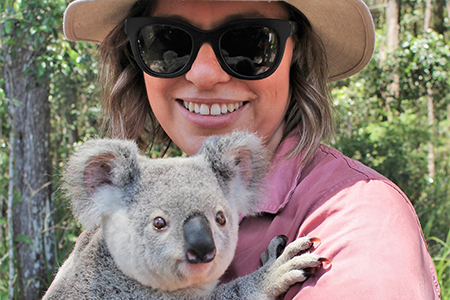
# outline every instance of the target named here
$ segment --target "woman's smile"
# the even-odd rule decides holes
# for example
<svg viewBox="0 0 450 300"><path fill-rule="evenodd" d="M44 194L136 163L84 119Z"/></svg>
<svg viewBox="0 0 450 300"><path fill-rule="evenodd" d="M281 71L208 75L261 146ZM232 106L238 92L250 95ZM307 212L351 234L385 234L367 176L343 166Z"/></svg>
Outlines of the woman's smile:
<svg viewBox="0 0 450 300"><path fill-rule="evenodd" d="M178 103L182 114L191 125L199 128L210 129L226 128L232 125L240 116L244 111L248 102L238 101L240 102L229 102L231 101L224 102L215 100L206 102L198 101L192 101L180 100Z"/></svg>
<svg viewBox="0 0 450 300"><path fill-rule="evenodd" d="M231 113L240 108L244 105L244 102L230 103L215 103L211 104L205 103L201 103L183 100L183 104L186 109L193 113L198 114L205 116L218 116L225 115Z"/></svg>

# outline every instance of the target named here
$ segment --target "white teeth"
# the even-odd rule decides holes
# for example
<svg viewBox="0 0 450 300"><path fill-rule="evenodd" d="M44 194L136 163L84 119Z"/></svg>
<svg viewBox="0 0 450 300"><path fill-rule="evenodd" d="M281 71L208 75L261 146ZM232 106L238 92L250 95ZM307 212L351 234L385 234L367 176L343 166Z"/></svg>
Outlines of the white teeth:
<svg viewBox="0 0 450 300"><path fill-rule="evenodd" d="M228 112L227 105L226 104L222 104L221 111L222 114L224 114Z"/></svg>
<svg viewBox="0 0 450 300"><path fill-rule="evenodd" d="M212 115L220 115L221 113L221 109L219 105L220 104L214 104L211 106L210 113Z"/></svg>
<svg viewBox="0 0 450 300"><path fill-rule="evenodd" d="M194 112L203 115L216 115L214 116L222 115L233 112L243 106L244 104L243 102L227 104L219 104L215 103L210 106L207 104L200 104L192 102L183 101L183 106L191 112Z"/></svg>
<svg viewBox="0 0 450 300"><path fill-rule="evenodd" d="M210 114L210 110L208 106L204 104L201 104L200 110L200 114L204 115L208 115Z"/></svg>

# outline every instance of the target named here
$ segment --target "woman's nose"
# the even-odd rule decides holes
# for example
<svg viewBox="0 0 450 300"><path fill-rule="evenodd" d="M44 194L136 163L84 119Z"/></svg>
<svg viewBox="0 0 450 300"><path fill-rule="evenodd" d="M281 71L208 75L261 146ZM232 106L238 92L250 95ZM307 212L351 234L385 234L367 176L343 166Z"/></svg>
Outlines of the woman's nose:
<svg viewBox="0 0 450 300"><path fill-rule="evenodd" d="M210 44L205 43L201 47L193 64L192 65L190 70L185 74L185 78L191 82L195 85L200 89L208 90L213 88L215 84L220 83L226 82L230 80L231 76L226 73L222 68L217 59L213 49Z"/></svg>

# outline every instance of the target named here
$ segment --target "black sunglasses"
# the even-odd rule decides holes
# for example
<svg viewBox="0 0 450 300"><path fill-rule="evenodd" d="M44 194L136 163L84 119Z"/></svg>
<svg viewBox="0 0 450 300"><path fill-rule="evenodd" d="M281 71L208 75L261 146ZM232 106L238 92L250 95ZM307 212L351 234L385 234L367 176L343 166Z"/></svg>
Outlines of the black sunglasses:
<svg viewBox="0 0 450 300"><path fill-rule="evenodd" d="M275 71L281 62L287 40L297 29L296 24L287 20L269 19L248 19L231 22L212 30L201 30L187 23L172 19L151 17L143 18L130 18L126 20L125 30L130 40L133 55L140 68L149 75L162 78L174 78L184 74L191 68L201 46L205 43L211 44L218 61L225 72L232 76L240 79L255 80L268 77Z"/></svg>

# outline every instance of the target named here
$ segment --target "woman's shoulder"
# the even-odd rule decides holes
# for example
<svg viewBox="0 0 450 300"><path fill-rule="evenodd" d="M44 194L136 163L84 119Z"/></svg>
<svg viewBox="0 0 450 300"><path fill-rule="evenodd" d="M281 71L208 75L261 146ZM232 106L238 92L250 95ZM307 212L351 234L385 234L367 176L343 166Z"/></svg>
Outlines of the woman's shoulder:
<svg viewBox="0 0 450 300"><path fill-rule="evenodd" d="M323 145L321 145L318 149L313 157L304 167L302 171L304 177L312 175L319 175L319 173L331 173L335 176L340 175L339 178L349 178L354 177L368 180L373 179L388 180L385 177L376 171L358 161L344 155L336 149Z"/></svg>
<svg viewBox="0 0 450 300"><path fill-rule="evenodd" d="M410 210L414 210L408 198L398 186L387 178L371 168L363 164L344 155L335 149L321 145L312 160L304 166L299 175L298 185L295 193L304 195L302 203L307 204L305 200L309 197L313 206L324 201L337 201L362 202L370 201L384 205L389 204L392 208L397 205L405 206Z"/></svg>
<svg viewBox="0 0 450 300"><path fill-rule="evenodd" d="M358 183L367 183L366 189L370 194L372 187L378 194L383 190L390 191L394 190L397 195L403 198L407 198L397 185L384 176L373 169L359 162L344 155L337 150L327 146L321 145L311 160L300 170L298 184L305 185L310 189L317 189L323 193L346 188L350 188Z"/></svg>
<svg viewBox="0 0 450 300"><path fill-rule="evenodd" d="M385 192L396 198L400 198L409 203L409 201L402 191L391 181L376 171L365 165L344 155L337 150L324 145L320 146L310 160L305 165L298 165L301 160L301 155L287 159L282 155L290 148L285 144L285 148L281 155L276 156L272 164L272 168L266 179L264 193L268 199L263 207L263 211L268 212L275 213L280 211L292 201L300 201L302 206L314 206L322 200L327 198L329 202L333 196L343 190L345 190L347 195L351 194L364 199L364 195L379 194ZM357 189L355 188L363 186L362 190L357 191L361 194L351 193Z"/></svg>
<svg viewBox="0 0 450 300"><path fill-rule="evenodd" d="M298 137L290 137L285 139L278 149L273 161L273 171L285 172L288 171L285 175L296 176L298 182L308 177L309 178L317 176L323 184L325 179L329 179L334 176L336 180L349 178L368 179L376 179L387 180L386 178L374 170L360 162L346 156L337 150L328 146L321 144L310 159L305 164L301 164L304 153L302 152L289 156L289 154L298 142Z"/></svg>

